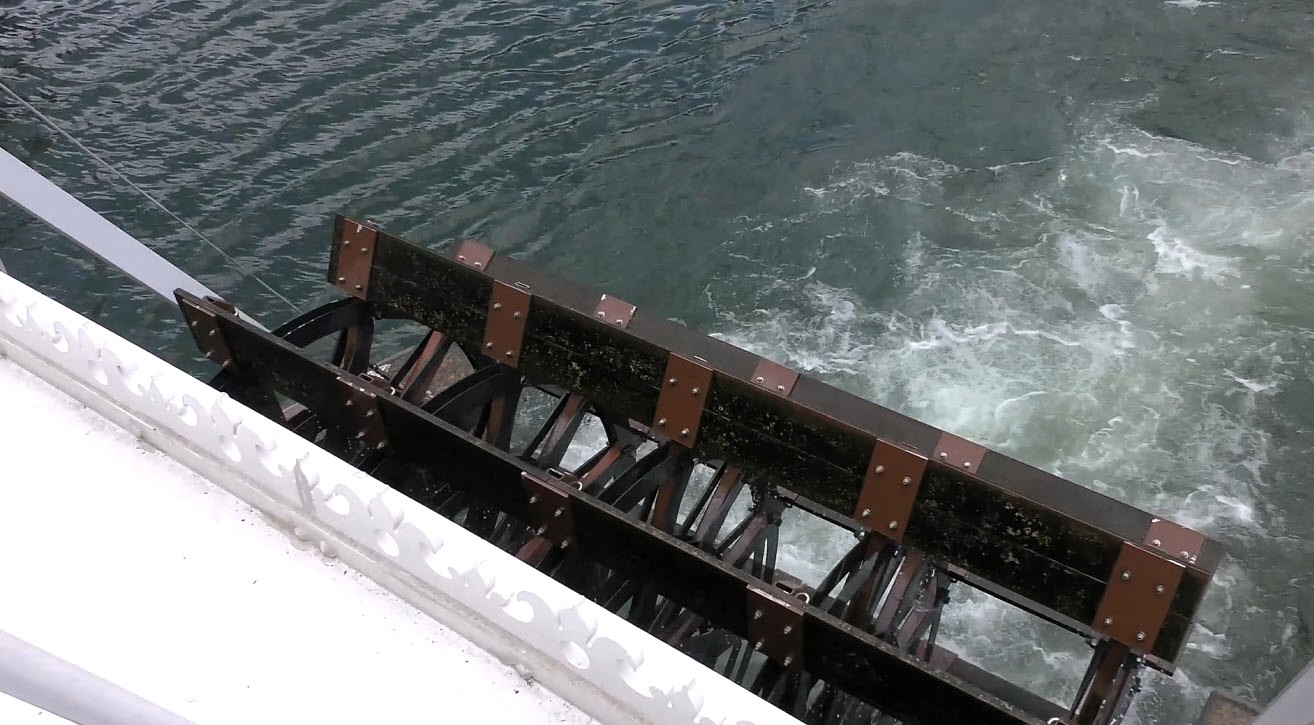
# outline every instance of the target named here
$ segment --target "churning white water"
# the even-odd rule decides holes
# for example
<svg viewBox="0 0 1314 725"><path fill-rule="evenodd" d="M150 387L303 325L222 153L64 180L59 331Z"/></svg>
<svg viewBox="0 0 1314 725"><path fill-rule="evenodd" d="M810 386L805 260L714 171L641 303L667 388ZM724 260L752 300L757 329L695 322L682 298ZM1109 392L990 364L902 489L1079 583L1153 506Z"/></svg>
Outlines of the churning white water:
<svg viewBox="0 0 1314 725"><path fill-rule="evenodd" d="M1204 531L1246 539L1270 535L1255 522L1273 438L1264 411L1308 362L1294 357L1287 341L1311 297L1303 262L1314 239L1314 149L1295 149L1267 163L1138 130L1111 114L1087 128L1061 156L994 168L965 169L910 153L838 165L828 185L798 190L812 210L782 223L813 229L820 218L830 235L864 233L872 204L904 203L919 228L903 240L871 239L873 246L903 242L898 301L880 305L811 271L779 279L763 264L758 271L773 300L788 296L790 304L723 316L718 336L1103 492ZM942 637L969 658L1060 701L1071 699L1090 651L1085 643L1014 609L960 587L947 612ZM1173 679L1150 676L1140 722L1185 722L1180 702L1196 708L1206 695L1195 675L1229 650L1228 629L1245 617L1232 608L1247 600L1252 585L1246 563L1232 557L1222 566L1181 670ZM783 568L810 572L845 542L804 528L783 548ZM828 234L797 241L824 250ZM761 229L763 220L743 219L744 234Z"/></svg>

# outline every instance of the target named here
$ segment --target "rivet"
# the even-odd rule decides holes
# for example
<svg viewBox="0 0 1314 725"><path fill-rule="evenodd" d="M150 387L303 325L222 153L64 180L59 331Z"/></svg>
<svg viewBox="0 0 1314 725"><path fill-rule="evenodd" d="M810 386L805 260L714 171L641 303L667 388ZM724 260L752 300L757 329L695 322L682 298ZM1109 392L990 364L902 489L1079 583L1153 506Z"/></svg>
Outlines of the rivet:
<svg viewBox="0 0 1314 725"><path fill-rule="evenodd" d="M522 317L522 313L518 311L513 313L513 317L514 319L518 319Z"/></svg>
<svg viewBox="0 0 1314 725"><path fill-rule="evenodd" d="M493 309L496 310L500 310L502 306L501 303L497 303L496 301L493 305Z"/></svg>
<svg viewBox="0 0 1314 725"><path fill-rule="evenodd" d="M1113 624L1113 619L1111 618L1105 618L1103 623L1105 626L1109 626Z"/></svg>
<svg viewBox="0 0 1314 725"><path fill-rule="evenodd" d="M368 410L365 415L368 419L368 417L373 417L376 413L376 411L372 410Z"/></svg>
<svg viewBox="0 0 1314 725"><path fill-rule="evenodd" d="M204 356L208 359L212 359L214 355L215 354L211 351L207 351Z"/></svg>
<svg viewBox="0 0 1314 725"><path fill-rule="evenodd" d="M615 324L620 325L624 324L623 320L619 318L615 319Z"/></svg>
<svg viewBox="0 0 1314 725"><path fill-rule="evenodd" d="M213 337L217 335L217 330L211 330L209 331L208 336Z"/></svg>
<svg viewBox="0 0 1314 725"><path fill-rule="evenodd" d="M355 405L354 400L348 399L345 403L345 407L351 407Z"/></svg>
<svg viewBox="0 0 1314 725"><path fill-rule="evenodd" d="M537 504L538 500L537 496L531 496L529 500L529 504L532 505Z"/></svg>
<svg viewBox="0 0 1314 725"><path fill-rule="evenodd" d="M793 661L793 656L786 656L782 662L783 666L787 667L791 665Z"/></svg>
<svg viewBox="0 0 1314 725"><path fill-rule="evenodd" d="M668 379L668 384L673 386L677 384L678 382L677 378L672 377Z"/></svg>
<svg viewBox="0 0 1314 725"><path fill-rule="evenodd" d="M1190 555L1188 551L1181 551L1180 554L1181 558L1185 559L1189 559Z"/></svg>
<svg viewBox="0 0 1314 725"><path fill-rule="evenodd" d="M540 526L536 531L536 535L541 536L543 536L546 532L547 531L546 527Z"/></svg>
<svg viewBox="0 0 1314 725"><path fill-rule="evenodd" d="M940 454L939 452L939 457L943 460L947 459L948 457L948 453L946 452L941 452Z"/></svg>
<svg viewBox="0 0 1314 725"><path fill-rule="evenodd" d="M1155 589L1156 593L1159 594L1163 594L1165 591L1165 587L1162 585L1157 585Z"/></svg>
<svg viewBox="0 0 1314 725"><path fill-rule="evenodd" d="M494 345L492 342L488 342L484 345L486 349L492 349Z"/></svg>
<svg viewBox="0 0 1314 725"><path fill-rule="evenodd" d="M349 247L351 244L352 243L348 240L344 240L343 242L343 246Z"/></svg>
<svg viewBox="0 0 1314 725"><path fill-rule="evenodd" d="M759 652L762 648L765 640L760 640L754 644L754 650Z"/></svg>
<svg viewBox="0 0 1314 725"><path fill-rule="evenodd" d="M505 351L505 355L508 359L514 356L514 352L512 350L509 350Z"/></svg>
<svg viewBox="0 0 1314 725"><path fill-rule="evenodd" d="M755 382L760 384L764 382L764 377L760 376L758 376L754 378Z"/></svg>
<svg viewBox="0 0 1314 725"><path fill-rule="evenodd" d="M782 629L782 634L787 635L789 635L792 631L792 626L788 625L787 625Z"/></svg>
<svg viewBox="0 0 1314 725"><path fill-rule="evenodd" d="M658 427L662 427L666 426L668 422L666 418L662 418L658 420Z"/></svg>
<svg viewBox="0 0 1314 725"><path fill-rule="evenodd" d="M972 467L972 463L969 461L963 462L963 466L970 469Z"/></svg>
<svg viewBox="0 0 1314 725"><path fill-rule="evenodd" d="M878 475L884 473L885 469L884 465L877 465L874 470L874 473Z"/></svg>
<svg viewBox="0 0 1314 725"><path fill-rule="evenodd" d="M353 287L358 291L359 291L363 290L363 286L359 284L358 284Z"/></svg>
<svg viewBox="0 0 1314 725"><path fill-rule="evenodd" d="M232 361L230 360L232 359L226 359L220 363L221 367L228 367Z"/></svg>
<svg viewBox="0 0 1314 725"><path fill-rule="evenodd" d="M1121 578L1124 582L1130 580L1131 576L1130 571L1124 570L1121 574Z"/></svg>
<svg viewBox="0 0 1314 725"><path fill-rule="evenodd" d="M777 385L777 389L780 393L785 391L785 386L783 385Z"/></svg>
<svg viewBox="0 0 1314 725"><path fill-rule="evenodd" d="M345 283L346 281L345 277L340 276L337 281L340 283Z"/></svg>
<svg viewBox="0 0 1314 725"><path fill-rule="evenodd" d="M601 310L597 311L597 316L600 318L605 318L605 311Z"/></svg>
<svg viewBox="0 0 1314 725"><path fill-rule="evenodd" d="M690 434L691 430L687 428L683 428L680 432L681 437L688 437Z"/></svg>
<svg viewBox="0 0 1314 725"><path fill-rule="evenodd" d="M887 527L891 530L897 530L898 526L898 522L896 521L890 521Z"/></svg>
<svg viewBox="0 0 1314 725"><path fill-rule="evenodd" d="M760 619L763 615L763 611L759 609L754 611L753 615L753 619L756 620Z"/></svg>
<svg viewBox="0 0 1314 725"><path fill-rule="evenodd" d="M198 326L198 322L194 321L193 320L190 324L190 327L195 328Z"/></svg>
<svg viewBox="0 0 1314 725"><path fill-rule="evenodd" d="M1137 632L1136 637L1137 641L1144 641L1147 635L1143 632Z"/></svg>
<svg viewBox="0 0 1314 725"><path fill-rule="evenodd" d="M477 269L482 269L483 265L481 262L475 262L473 266Z"/></svg>
<svg viewBox="0 0 1314 725"><path fill-rule="evenodd" d="M458 261L462 261L463 263L466 259L466 255L458 255Z"/></svg>
<svg viewBox="0 0 1314 725"><path fill-rule="evenodd" d="M553 514L554 518L560 518L564 512L564 508L557 508Z"/></svg>
<svg viewBox="0 0 1314 725"><path fill-rule="evenodd" d="M868 508L864 508L861 513L861 517L866 518L870 516L871 512L872 511Z"/></svg>
<svg viewBox="0 0 1314 725"><path fill-rule="evenodd" d="M697 397L701 392L700 388L696 387L695 387L691 390L691 394L695 397Z"/></svg>
<svg viewBox="0 0 1314 725"><path fill-rule="evenodd" d="M363 247L361 248L361 252L362 254L366 254L369 252L369 248Z"/></svg>
<svg viewBox="0 0 1314 725"><path fill-rule="evenodd" d="M904 477L902 480L902 485L907 486L911 485L912 481L913 480L909 477Z"/></svg>
<svg viewBox="0 0 1314 725"><path fill-rule="evenodd" d="M1152 545L1157 547L1161 546L1161 542L1159 539L1155 539L1151 541Z"/></svg>
<svg viewBox="0 0 1314 725"><path fill-rule="evenodd" d="M569 548L571 541L567 539L563 541L560 545L561 549L565 549Z"/></svg>

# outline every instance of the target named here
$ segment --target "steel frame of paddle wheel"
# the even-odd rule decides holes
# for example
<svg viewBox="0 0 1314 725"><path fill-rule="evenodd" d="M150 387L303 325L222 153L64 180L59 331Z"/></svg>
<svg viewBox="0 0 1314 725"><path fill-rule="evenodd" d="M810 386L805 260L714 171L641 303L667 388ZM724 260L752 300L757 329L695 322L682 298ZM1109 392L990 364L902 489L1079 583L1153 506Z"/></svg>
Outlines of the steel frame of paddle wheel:
<svg viewBox="0 0 1314 725"><path fill-rule="evenodd" d="M1169 672L1222 552L1216 542L1129 507L1098 501L1094 523L1058 510L1080 487L1050 476L1044 482L1065 486L1051 502L1029 489L1027 497L986 478L992 472L1025 481L1035 470L942 431L888 416L857 432L834 410L819 410L817 384L771 361L707 346L709 338L639 323L632 305L552 279L468 241L440 256L353 220L337 218L329 280L348 294L267 334L242 321L223 303L179 293L179 303L202 352L224 368L212 384L571 587L792 714L810 723L997 722L1117 723L1126 711L1146 665ZM1065 709L962 660L936 641L941 614L956 581L969 584L1088 638L1096 647L1075 702ZM814 589L776 566L782 514L791 506L854 534L854 543ZM828 487L786 462L818 450L840 460L839 434L870 441L853 487ZM387 360L372 359L376 319L411 319L429 328L411 351ZM1045 534L1030 541L998 537L992 515L1019 509ZM602 428L606 443L571 466L565 460L588 423ZM1056 578L1083 566L1105 576L1069 579L1092 590L1083 600L1078 586L1043 600ZM336 341L327 361L317 360L307 349L326 339ZM654 362L625 376L616 371L655 351ZM1000 555L978 559L970 549L991 546ZM970 521L954 505L983 514ZM1140 536L1116 535L1118 524ZM551 405L526 405L535 396Z"/></svg>

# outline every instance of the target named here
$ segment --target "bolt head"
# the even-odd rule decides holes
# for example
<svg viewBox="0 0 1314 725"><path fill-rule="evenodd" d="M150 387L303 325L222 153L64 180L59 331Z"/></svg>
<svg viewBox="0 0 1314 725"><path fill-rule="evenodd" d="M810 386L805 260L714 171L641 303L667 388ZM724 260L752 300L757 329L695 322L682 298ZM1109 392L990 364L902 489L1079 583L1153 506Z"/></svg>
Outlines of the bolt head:
<svg viewBox="0 0 1314 725"><path fill-rule="evenodd" d="M764 382L764 377L760 376L756 376L754 379L755 382L760 384Z"/></svg>
<svg viewBox="0 0 1314 725"><path fill-rule="evenodd" d="M564 508L557 508L553 514L554 518L560 518L564 512Z"/></svg>
<svg viewBox="0 0 1314 725"><path fill-rule="evenodd" d="M529 500L530 505L535 505L538 501L538 500L537 496L531 496Z"/></svg>
<svg viewBox="0 0 1314 725"><path fill-rule="evenodd" d="M345 283L346 281L345 277L341 276L337 278L338 283Z"/></svg>
<svg viewBox="0 0 1314 725"><path fill-rule="evenodd" d="M793 661L793 656L786 656L782 662L783 666L787 667L791 665Z"/></svg>
<svg viewBox="0 0 1314 725"><path fill-rule="evenodd" d="M902 485L907 486L911 485L912 481L913 480L909 477L904 477L902 480Z"/></svg>
<svg viewBox="0 0 1314 725"><path fill-rule="evenodd" d="M792 626L788 625L786 625L782 630L782 634L787 635L789 635L792 631Z"/></svg>
<svg viewBox="0 0 1314 725"><path fill-rule="evenodd" d="M692 395L696 397L700 395L701 391L699 387L694 387L691 391Z"/></svg>
<svg viewBox="0 0 1314 725"><path fill-rule="evenodd" d="M477 269L482 269L483 265L481 262L475 262L473 266Z"/></svg>
<svg viewBox="0 0 1314 725"><path fill-rule="evenodd" d="M514 352L511 350L504 351L507 358L511 358L514 356Z"/></svg>
<svg viewBox="0 0 1314 725"><path fill-rule="evenodd" d="M874 469L874 473L878 475L884 473L885 469L884 465L877 465Z"/></svg>
<svg viewBox="0 0 1314 725"><path fill-rule="evenodd" d="M605 318L605 314L606 315L605 311L598 311L597 313L597 317L606 319Z"/></svg>
<svg viewBox="0 0 1314 725"><path fill-rule="evenodd" d="M965 461L963 464L964 467L969 469L972 467L972 463L969 461Z"/></svg>
<svg viewBox="0 0 1314 725"><path fill-rule="evenodd" d="M486 349L492 349L494 345L493 344L492 342L488 342L484 345Z"/></svg>
<svg viewBox="0 0 1314 725"><path fill-rule="evenodd" d="M948 453L946 452L942 452L938 454L940 459L944 460L948 458Z"/></svg>
<svg viewBox="0 0 1314 725"><path fill-rule="evenodd" d="M1147 638L1145 632L1137 632L1136 637L1137 641L1143 641Z"/></svg>
<svg viewBox="0 0 1314 725"><path fill-rule="evenodd" d="M466 261L466 256L464 255L458 255L458 261L462 262Z"/></svg>
<svg viewBox="0 0 1314 725"><path fill-rule="evenodd" d="M624 323L623 319L618 318L614 321L616 325L623 325Z"/></svg>
<svg viewBox="0 0 1314 725"><path fill-rule="evenodd" d="M493 305L493 309L496 310L500 310L502 306L502 304L500 303L496 303L496 301Z"/></svg>
<svg viewBox="0 0 1314 725"><path fill-rule="evenodd" d="M668 422L666 418L660 418L657 423L659 427L664 427L666 426Z"/></svg>
<svg viewBox="0 0 1314 725"><path fill-rule="evenodd" d="M1179 552L1182 559L1188 559L1191 557L1190 556L1189 552L1184 550L1184 551Z"/></svg>
<svg viewBox="0 0 1314 725"><path fill-rule="evenodd" d="M347 246L348 248L351 244L351 240L344 240L343 242L343 246Z"/></svg>
<svg viewBox="0 0 1314 725"><path fill-rule="evenodd" d="M1103 622L1104 626L1109 626L1113 624L1113 619L1111 618L1105 618Z"/></svg>
<svg viewBox="0 0 1314 725"><path fill-rule="evenodd" d="M871 514L871 510L868 508L864 508L861 513L861 518L868 518Z"/></svg>
<svg viewBox="0 0 1314 725"><path fill-rule="evenodd" d="M763 615L763 611L759 609L754 611L753 615L753 619L756 620L760 619Z"/></svg>
<svg viewBox="0 0 1314 725"><path fill-rule="evenodd" d="M783 393L786 389L784 385L776 385L778 392L782 392Z"/></svg>
<svg viewBox="0 0 1314 725"><path fill-rule="evenodd" d="M764 641L760 640L754 643L754 651L759 651L763 648Z"/></svg>
<svg viewBox="0 0 1314 725"><path fill-rule="evenodd" d="M1159 539L1155 539L1151 541L1152 545L1157 547L1161 546L1161 542Z"/></svg>
<svg viewBox="0 0 1314 725"><path fill-rule="evenodd" d="M513 313L513 319L519 319L522 317L522 313L518 311Z"/></svg>
<svg viewBox="0 0 1314 725"><path fill-rule="evenodd" d="M688 437L690 434L691 430L687 428L683 428L680 432L681 437Z"/></svg>
<svg viewBox="0 0 1314 725"><path fill-rule="evenodd" d="M363 290L363 286L359 284L355 285L354 284L354 288L358 291L362 291Z"/></svg>
<svg viewBox="0 0 1314 725"><path fill-rule="evenodd" d="M1156 593L1162 595L1165 591L1165 587L1162 585L1157 585L1155 588Z"/></svg>
<svg viewBox="0 0 1314 725"><path fill-rule="evenodd" d="M898 526L898 521L890 521L888 524L888 530L897 530Z"/></svg>
<svg viewBox="0 0 1314 725"><path fill-rule="evenodd" d="M673 377L668 379L668 384L673 386L677 384L678 382L677 378Z"/></svg>
<svg viewBox="0 0 1314 725"><path fill-rule="evenodd" d="M1121 578L1124 582L1130 580L1131 576L1130 571L1124 570L1121 574Z"/></svg>

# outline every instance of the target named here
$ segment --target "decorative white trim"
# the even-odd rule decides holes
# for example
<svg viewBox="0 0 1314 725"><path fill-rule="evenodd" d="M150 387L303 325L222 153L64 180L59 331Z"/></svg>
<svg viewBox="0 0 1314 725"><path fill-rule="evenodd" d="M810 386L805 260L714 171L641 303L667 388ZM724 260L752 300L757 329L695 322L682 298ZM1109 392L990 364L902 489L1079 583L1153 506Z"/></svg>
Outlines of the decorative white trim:
<svg viewBox="0 0 1314 725"><path fill-rule="evenodd" d="M393 592L603 722L694 723L704 725L799 722L725 678L455 524L165 362L6 275L0 273L0 353L252 505L296 537L314 542L325 555L337 556Z"/></svg>

